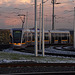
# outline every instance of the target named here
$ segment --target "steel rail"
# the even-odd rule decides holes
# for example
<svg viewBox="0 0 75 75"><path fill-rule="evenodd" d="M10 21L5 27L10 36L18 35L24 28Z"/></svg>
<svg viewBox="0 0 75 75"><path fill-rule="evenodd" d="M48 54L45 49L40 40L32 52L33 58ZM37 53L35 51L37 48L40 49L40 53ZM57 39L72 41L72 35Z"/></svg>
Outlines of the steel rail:
<svg viewBox="0 0 75 75"><path fill-rule="evenodd" d="M49 67L49 66L58 67L73 67L71 66L75 67L75 63L28 63L22 62L24 63L20 62L18 63L4 63L0 64L0 67L25 67L30 66L28 67L38 66L36 67L40 66L44 66Z"/></svg>
<svg viewBox="0 0 75 75"><path fill-rule="evenodd" d="M56 75L56 74L60 75L61 73L62 75L66 74L64 75L69 74L70 75L75 74L75 71L63 71L59 72L37 72L25 73L12 73L12 75ZM9 75L11 74L7 74L5 75ZM2 73L2 75L3 75L3 74Z"/></svg>

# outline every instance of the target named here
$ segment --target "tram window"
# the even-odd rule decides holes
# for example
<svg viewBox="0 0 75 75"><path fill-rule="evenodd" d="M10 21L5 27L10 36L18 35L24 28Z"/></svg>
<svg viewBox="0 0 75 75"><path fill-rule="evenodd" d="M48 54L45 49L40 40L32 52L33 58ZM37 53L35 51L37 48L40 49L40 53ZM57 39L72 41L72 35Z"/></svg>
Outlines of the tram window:
<svg viewBox="0 0 75 75"><path fill-rule="evenodd" d="M55 33L55 40L58 40L58 33Z"/></svg>
<svg viewBox="0 0 75 75"><path fill-rule="evenodd" d="M54 33L50 33L52 34L50 35L54 37Z"/></svg>
<svg viewBox="0 0 75 75"><path fill-rule="evenodd" d="M36 34L32 33L32 41L36 40L35 39L35 35Z"/></svg>
<svg viewBox="0 0 75 75"><path fill-rule="evenodd" d="M22 32L21 30L14 30L13 33L13 42L16 43L20 43L21 42L21 38Z"/></svg>
<svg viewBox="0 0 75 75"><path fill-rule="evenodd" d="M25 39L23 39L22 43L25 43Z"/></svg>
<svg viewBox="0 0 75 75"><path fill-rule="evenodd" d="M49 40L49 38L48 33L45 33L45 40Z"/></svg>
<svg viewBox="0 0 75 75"><path fill-rule="evenodd" d="M50 38L47 36L45 36L45 40L48 40Z"/></svg>
<svg viewBox="0 0 75 75"><path fill-rule="evenodd" d="M10 34L10 41L12 44L12 38Z"/></svg>
<svg viewBox="0 0 75 75"><path fill-rule="evenodd" d="M54 38L55 37L51 36L51 43L54 43Z"/></svg>
<svg viewBox="0 0 75 75"><path fill-rule="evenodd" d="M31 33L28 33L28 41L31 41Z"/></svg>
<svg viewBox="0 0 75 75"><path fill-rule="evenodd" d="M67 40L67 36L68 38L67 33L63 33L62 36L62 40Z"/></svg>
<svg viewBox="0 0 75 75"><path fill-rule="evenodd" d="M67 39L66 36L63 35L62 38L63 40Z"/></svg>

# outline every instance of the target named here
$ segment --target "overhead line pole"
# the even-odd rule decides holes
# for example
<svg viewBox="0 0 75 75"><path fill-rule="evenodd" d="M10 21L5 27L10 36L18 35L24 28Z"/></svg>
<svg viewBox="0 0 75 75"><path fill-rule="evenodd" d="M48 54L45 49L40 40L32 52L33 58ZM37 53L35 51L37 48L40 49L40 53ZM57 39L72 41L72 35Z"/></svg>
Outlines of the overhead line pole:
<svg viewBox="0 0 75 75"><path fill-rule="evenodd" d="M28 25L28 12L26 12L26 34L27 32L26 36L27 34L27 39L26 39L28 42L28 32L27 31L28 27L27 23Z"/></svg>
<svg viewBox="0 0 75 75"><path fill-rule="evenodd" d="M27 27L28 21L28 12L26 12L26 32L28 27L28 25Z"/></svg>
<svg viewBox="0 0 75 75"><path fill-rule="evenodd" d="M35 56L39 56L36 54L38 53L37 50L38 49L37 46L38 45L37 42L37 0L35 0Z"/></svg>
<svg viewBox="0 0 75 75"><path fill-rule="evenodd" d="M39 18L39 23L40 33L40 37L39 48L41 51L41 5L40 3L40 7Z"/></svg>
<svg viewBox="0 0 75 75"><path fill-rule="evenodd" d="M75 47L75 6L74 8L74 49Z"/></svg>
<svg viewBox="0 0 75 75"><path fill-rule="evenodd" d="M52 20L52 30L54 30L54 0L53 1L53 9Z"/></svg>
<svg viewBox="0 0 75 75"><path fill-rule="evenodd" d="M49 0L44 1L42 0L42 55L43 57L45 53L44 52L45 48L44 41L44 5L43 4Z"/></svg>
<svg viewBox="0 0 75 75"><path fill-rule="evenodd" d="M42 56L44 56L44 15L43 6L43 2L44 4L43 0L42 1Z"/></svg>
<svg viewBox="0 0 75 75"><path fill-rule="evenodd" d="M24 28L25 16L24 14L24 21L23 19L22 23L23 21L22 28Z"/></svg>

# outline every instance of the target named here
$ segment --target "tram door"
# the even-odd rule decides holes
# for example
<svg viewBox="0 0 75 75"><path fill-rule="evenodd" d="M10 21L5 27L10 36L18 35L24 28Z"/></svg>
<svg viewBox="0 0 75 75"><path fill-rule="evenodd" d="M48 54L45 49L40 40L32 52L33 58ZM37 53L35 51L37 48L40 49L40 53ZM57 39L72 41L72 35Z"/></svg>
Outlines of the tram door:
<svg viewBox="0 0 75 75"><path fill-rule="evenodd" d="M57 44L58 44L58 33L55 33L54 36L54 43Z"/></svg>
<svg viewBox="0 0 75 75"><path fill-rule="evenodd" d="M62 34L58 33L58 42L60 45L61 41L61 35Z"/></svg>
<svg viewBox="0 0 75 75"><path fill-rule="evenodd" d="M51 42L53 45L54 41L54 35L55 34L51 33Z"/></svg>

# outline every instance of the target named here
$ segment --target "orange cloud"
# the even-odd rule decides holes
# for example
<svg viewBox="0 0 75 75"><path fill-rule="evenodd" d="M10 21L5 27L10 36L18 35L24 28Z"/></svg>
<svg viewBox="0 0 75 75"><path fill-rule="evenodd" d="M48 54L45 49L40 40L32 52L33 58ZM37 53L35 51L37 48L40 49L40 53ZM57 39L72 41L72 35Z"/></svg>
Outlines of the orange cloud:
<svg viewBox="0 0 75 75"><path fill-rule="evenodd" d="M21 24L21 21L19 19L13 18L9 18L11 19L6 19L5 22L6 25L16 25Z"/></svg>
<svg viewBox="0 0 75 75"><path fill-rule="evenodd" d="M11 2L15 4L16 3L26 3L24 2L29 3L32 1L30 0L1 0L0 3L0 4L7 3L11 3Z"/></svg>

